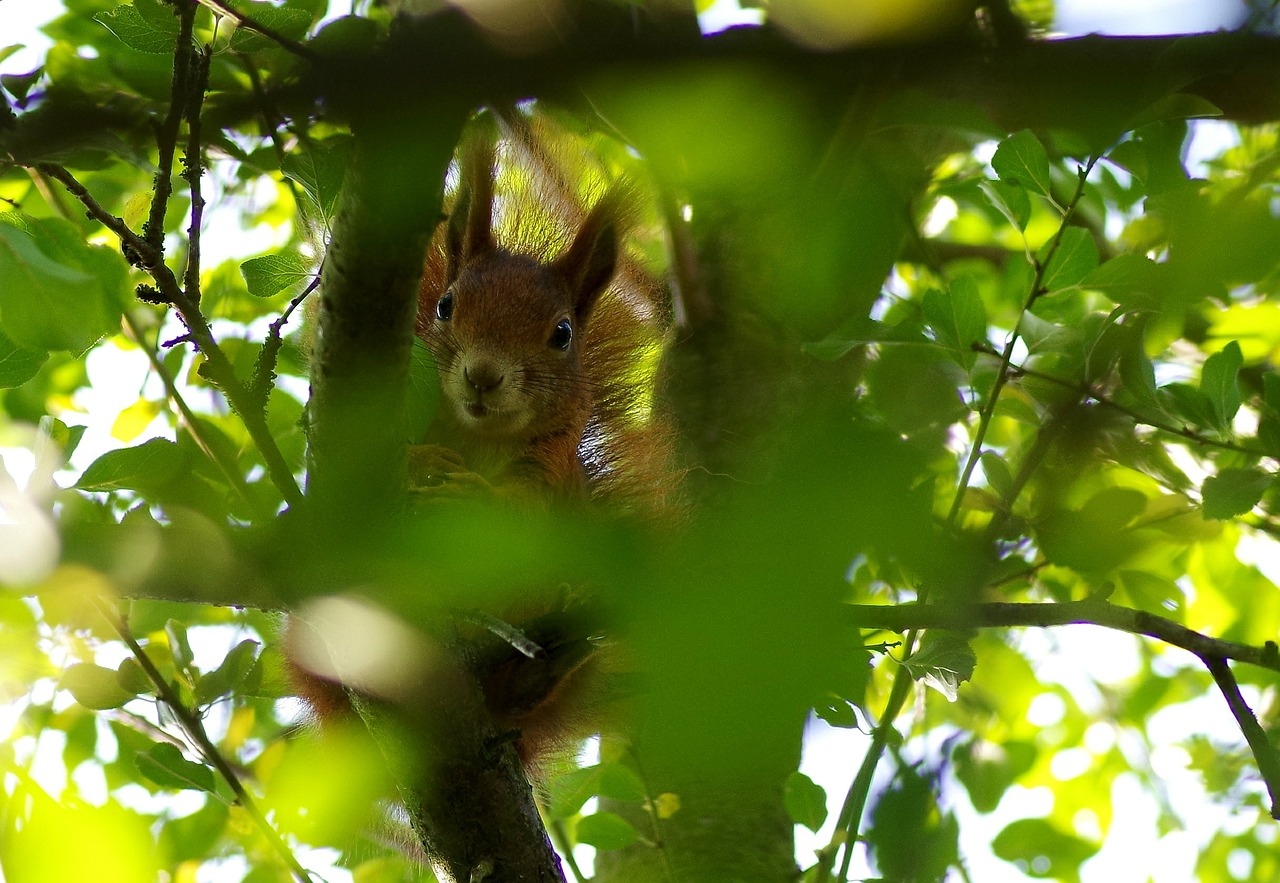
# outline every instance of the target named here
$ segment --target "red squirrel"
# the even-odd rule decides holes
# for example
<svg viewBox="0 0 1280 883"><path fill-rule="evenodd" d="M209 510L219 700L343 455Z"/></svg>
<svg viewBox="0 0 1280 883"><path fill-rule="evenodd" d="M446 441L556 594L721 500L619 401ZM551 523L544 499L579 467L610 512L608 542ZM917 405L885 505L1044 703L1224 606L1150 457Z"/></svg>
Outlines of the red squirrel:
<svg viewBox="0 0 1280 883"><path fill-rule="evenodd" d="M513 189L495 194L498 163L493 138L480 136L465 143L459 161L459 182L449 218L432 241L421 286L417 332L435 359L440 383L440 407L422 445L410 445L410 494L421 501L478 496L502 505L540 509L563 504L652 519L676 510L670 434L655 405L653 364L665 338L667 313L654 286L625 254L625 233L635 211L637 190L615 183L580 218L563 246L547 233L545 217L532 224L529 198L565 200L564 194ZM512 625L520 641L502 639L500 629L489 629L476 640L474 669L495 724L514 735L525 770L537 778L547 763L598 730L611 691L605 671L618 665L619 652L600 640L600 625L592 605L552 588L502 610L478 612L479 618ZM321 718L340 712L346 698L338 686L302 672L296 687ZM531 177L555 170L526 119L518 119L506 146L532 151L527 160L542 165ZM495 201L503 223L495 225Z"/></svg>

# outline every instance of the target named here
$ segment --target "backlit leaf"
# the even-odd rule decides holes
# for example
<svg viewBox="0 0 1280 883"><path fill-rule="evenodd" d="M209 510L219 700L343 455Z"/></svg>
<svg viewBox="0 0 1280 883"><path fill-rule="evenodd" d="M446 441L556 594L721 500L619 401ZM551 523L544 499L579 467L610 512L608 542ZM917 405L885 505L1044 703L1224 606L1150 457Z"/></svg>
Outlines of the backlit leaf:
<svg viewBox="0 0 1280 883"><path fill-rule="evenodd" d="M212 770L204 765L187 760L176 746L168 743L158 743L147 753L138 755L135 762L139 772L148 779L164 787L177 790L197 790L211 792L215 790L215 778Z"/></svg>
<svg viewBox="0 0 1280 883"><path fill-rule="evenodd" d="M1049 161L1045 149L1032 132L1024 129L1001 142L991 160L992 167L1003 181L1016 184L1046 197L1051 194L1051 182Z"/></svg>
<svg viewBox="0 0 1280 883"><path fill-rule="evenodd" d="M609 812L600 812L579 819L575 829L577 840L603 851L622 849L636 842L639 838L638 832L632 825L620 816Z"/></svg>
<svg viewBox="0 0 1280 883"><path fill-rule="evenodd" d="M826 819L828 812L826 801L826 791L806 775L797 771L790 774L785 785L784 802L788 814L795 823L800 824L816 832L822 825Z"/></svg>

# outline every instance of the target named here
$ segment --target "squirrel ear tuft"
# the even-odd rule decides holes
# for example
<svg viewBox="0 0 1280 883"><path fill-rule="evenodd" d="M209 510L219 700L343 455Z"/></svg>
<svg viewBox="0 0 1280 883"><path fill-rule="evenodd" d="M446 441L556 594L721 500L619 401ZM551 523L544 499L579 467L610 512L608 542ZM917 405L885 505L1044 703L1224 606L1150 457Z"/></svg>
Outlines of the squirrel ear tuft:
<svg viewBox="0 0 1280 883"><path fill-rule="evenodd" d="M494 241L491 228L494 192L494 146L488 138L474 137L464 146L460 158L460 181L458 195L447 227L447 250L449 261L449 278L455 278L463 264L477 256L493 249Z"/></svg>
<svg viewBox="0 0 1280 883"><path fill-rule="evenodd" d="M567 281L575 300L575 318L579 324L584 324L599 296L608 287L616 269L618 257L618 237L613 194L609 194L600 200L588 215L567 251L556 260L553 266Z"/></svg>

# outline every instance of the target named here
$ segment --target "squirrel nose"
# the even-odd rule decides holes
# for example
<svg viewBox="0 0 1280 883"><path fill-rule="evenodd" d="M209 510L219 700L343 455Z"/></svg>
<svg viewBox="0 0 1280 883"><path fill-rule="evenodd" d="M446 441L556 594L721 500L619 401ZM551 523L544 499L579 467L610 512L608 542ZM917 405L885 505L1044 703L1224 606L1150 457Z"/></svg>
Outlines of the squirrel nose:
<svg viewBox="0 0 1280 883"><path fill-rule="evenodd" d="M465 367L463 373L465 379L475 392L482 394L496 389L503 381L504 375L493 366L488 364Z"/></svg>

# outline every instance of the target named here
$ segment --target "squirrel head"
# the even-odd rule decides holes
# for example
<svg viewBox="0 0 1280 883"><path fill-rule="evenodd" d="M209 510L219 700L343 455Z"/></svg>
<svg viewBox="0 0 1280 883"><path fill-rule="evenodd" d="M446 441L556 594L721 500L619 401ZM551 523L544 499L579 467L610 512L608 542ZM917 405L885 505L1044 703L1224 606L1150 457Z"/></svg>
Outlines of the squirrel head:
<svg viewBox="0 0 1280 883"><path fill-rule="evenodd" d="M437 362L444 402L460 429L489 439L521 441L566 430L582 431L591 411L592 385L583 372L582 347L592 310L614 274L618 249L613 199L606 195L588 215L565 252L549 263L497 246L492 230L493 185L491 152L464 156L464 184L446 230L444 289L433 298L424 299L423 338Z"/></svg>

